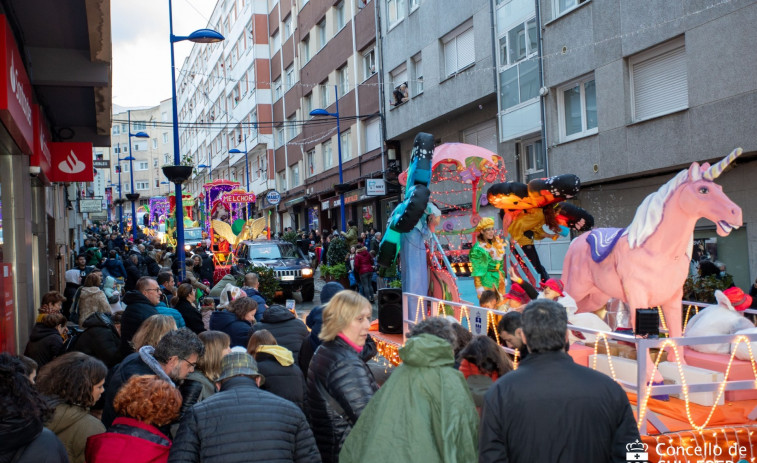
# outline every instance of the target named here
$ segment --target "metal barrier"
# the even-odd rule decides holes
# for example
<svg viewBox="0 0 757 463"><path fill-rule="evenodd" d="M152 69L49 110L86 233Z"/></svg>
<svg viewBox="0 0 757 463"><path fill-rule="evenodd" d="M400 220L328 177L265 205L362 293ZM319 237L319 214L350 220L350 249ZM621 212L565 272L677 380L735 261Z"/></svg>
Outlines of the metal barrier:
<svg viewBox="0 0 757 463"><path fill-rule="evenodd" d="M612 378L624 388L637 394L638 426L641 434L647 435L647 424L651 423L661 434L669 431L658 417L647 409L648 400L652 395L679 394L683 396L689 422L695 430L700 431L706 427L712 417L714 410L725 391L757 389L757 364L750 344L757 341L757 333L745 335L723 335L688 338L644 338L613 332L605 332L568 324L568 330L596 335L595 354L601 340L608 348L607 339L615 340L635 344L637 352L637 375L636 382L632 383L616 378ZM729 343L739 343L743 342L747 343L755 380L728 380L728 374L735 356L735 350L731 353L728 366L722 383L707 383L687 384L682 368L682 347L694 345ZM424 318L442 315L451 315L475 334L486 334L489 326L493 325L496 333L496 316L505 315L503 311L484 308L469 304L452 302L409 293L403 293L403 344L410 328L416 323ZM646 380L648 353L651 348L675 348L678 370L682 384L662 385L653 385ZM718 395L706 421L701 425L694 423L689 410L689 394L699 392L716 392ZM682 306L696 307L697 311L707 304L684 301ZM470 320L472 312L481 319L480 326ZM757 419L757 407L749 415L751 419ZM607 348L610 369L614 376L611 356ZM658 356L653 372L656 370L662 356ZM757 314L757 310L747 309L747 313ZM486 324L483 324L482 312L485 312ZM514 353L513 349L505 348L510 353Z"/></svg>

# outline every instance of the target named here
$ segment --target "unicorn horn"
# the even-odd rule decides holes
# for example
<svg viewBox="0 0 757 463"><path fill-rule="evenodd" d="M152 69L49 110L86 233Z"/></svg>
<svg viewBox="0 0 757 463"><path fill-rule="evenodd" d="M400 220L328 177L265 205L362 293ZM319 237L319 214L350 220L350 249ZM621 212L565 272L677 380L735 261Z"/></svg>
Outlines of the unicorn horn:
<svg viewBox="0 0 757 463"><path fill-rule="evenodd" d="M718 163L713 165L702 175L704 179L711 181L719 177L719 176L728 165L733 162L736 158L742 154L742 148L736 148L728 155Z"/></svg>

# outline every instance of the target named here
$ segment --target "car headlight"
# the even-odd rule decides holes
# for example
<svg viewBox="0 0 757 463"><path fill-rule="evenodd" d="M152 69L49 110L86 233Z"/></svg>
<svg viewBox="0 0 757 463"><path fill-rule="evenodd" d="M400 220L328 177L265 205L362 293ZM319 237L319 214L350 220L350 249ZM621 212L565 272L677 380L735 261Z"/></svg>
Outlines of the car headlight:
<svg viewBox="0 0 757 463"><path fill-rule="evenodd" d="M301 272L303 277L312 277L313 275L313 270L310 268L306 268L301 270L303 271Z"/></svg>
<svg viewBox="0 0 757 463"><path fill-rule="evenodd" d="M185 251L190 251L191 249L191 245L187 244L186 243L184 247Z"/></svg>

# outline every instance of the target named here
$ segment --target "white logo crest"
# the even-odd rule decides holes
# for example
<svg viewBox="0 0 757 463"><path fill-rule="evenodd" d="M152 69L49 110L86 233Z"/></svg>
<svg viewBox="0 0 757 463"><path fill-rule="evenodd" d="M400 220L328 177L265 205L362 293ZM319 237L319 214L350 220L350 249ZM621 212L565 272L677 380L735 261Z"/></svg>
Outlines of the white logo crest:
<svg viewBox="0 0 757 463"><path fill-rule="evenodd" d="M80 161L76 156L73 150L71 150L69 156L63 161L59 165L59 169L63 172L69 174L75 174L80 172L84 170L86 166L84 162Z"/></svg>

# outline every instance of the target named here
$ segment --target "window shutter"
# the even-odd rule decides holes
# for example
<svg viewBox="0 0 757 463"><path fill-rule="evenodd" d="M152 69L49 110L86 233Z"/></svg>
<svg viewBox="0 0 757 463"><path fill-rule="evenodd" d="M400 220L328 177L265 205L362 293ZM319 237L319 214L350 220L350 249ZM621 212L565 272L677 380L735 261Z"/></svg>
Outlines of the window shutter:
<svg viewBox="0 0 757 463"><path fill-rule="evenodd" d="M368 122L365 127L366 132L365 151L367 152L376 149L380 148L381 143L380 132L380 128L379 119L377 118Z"/></svg>
<svg viewBox="0 0 757 463"><path fill-rule="evenodd" d="M454 74L457 70L457 62L456 41L457 40L453 39L448 42L444 44L444 54L445 72L445 76L449 76Z"/></svg>
<svg viewBox="0 0 757 463"><path fill-rule="evenodd" d="M475 62L475 53L473 29L472 27L459 35L456 40L457 42L457 70L461 69Z"/></svg>
<svg viewBox="0 0 757 463"><path fill-rule="evenodd" d="M688 106L688 92L685 48L681 47L670 51L633 65L633 74L635 121L647 119L689 107Z"/></svg>

